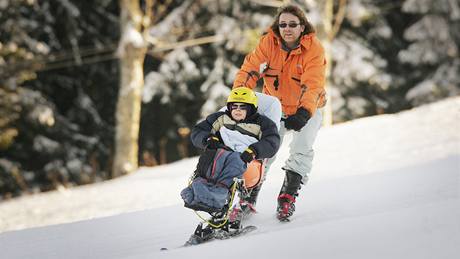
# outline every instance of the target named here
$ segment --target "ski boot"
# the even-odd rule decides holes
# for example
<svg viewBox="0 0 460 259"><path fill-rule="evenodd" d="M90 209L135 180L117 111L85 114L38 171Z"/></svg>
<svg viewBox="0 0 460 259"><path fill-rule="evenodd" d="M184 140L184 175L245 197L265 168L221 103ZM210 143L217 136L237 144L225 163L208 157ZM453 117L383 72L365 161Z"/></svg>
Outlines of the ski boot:
<svg viewBox="0 0 460 259"><path fill-rule="evenodd" d="M218 238L223 234L219 232L224 231L228 232L228 227L227 212L230 205L226 204L221 210L215 211L205 211L210 214L211 218L203 222L199 223L194 232L189 239L184 245L185 246L195 245L203 243L213 239Z"/></svg>
<svg viewBox="0 0 460 259"><path fill-rule="evenodd" d="M214 229L209 225L205 225L207 226L203 227L203 223L200 223L195 230L194 233L184 245L185 246L189 246L201 244L214 238L215 234L214 233Z"/></svg>
<svg viewBox="0 0 460 259"><path fill-rule="evenodd" d="M225 217L225 215L221 215L216 217L215 215L210 219L208 221L199 223L199 224L192 235L189 239L183 246L189 246L198 245L215 239L222 240L231 238L239 236L253 231L257 229L257 227L251 225L247 226L243 226L240 221L233 222L229 222Z"/></svg>
<svg viewBox="0 0 460 259"><path fill-rule="evenodd" d="M293 214L295 210L295 202L298 195L298 191L300 188L302 181L302 176L290 170L286 170L286 173L282 188L281 187L280 193L278 197L277 216L279 220L284 222L289 221L289 219Z"/></svg>
<svg viewBox="0 0 460 259"><path fill-rule="evenodd" d="M239 199L240 197L238 204L233 207L229 218L230 222L233 222L238 220L240 221L244 218L250 217L253 214L257 212L255 208L256 202L258 195L259 192L261 188L261 184L259 184L259 185L249 190L240 190L239 195Z"/></svg>

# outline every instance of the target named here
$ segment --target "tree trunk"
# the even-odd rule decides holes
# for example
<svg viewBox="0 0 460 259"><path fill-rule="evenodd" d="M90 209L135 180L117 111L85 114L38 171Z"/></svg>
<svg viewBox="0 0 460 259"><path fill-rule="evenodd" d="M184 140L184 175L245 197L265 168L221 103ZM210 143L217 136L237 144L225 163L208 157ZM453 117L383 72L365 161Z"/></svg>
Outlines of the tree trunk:
<svg viewBox="0 0 460 259"><path fill-rule="evenodd" d="M333 0L326 0L322 1L317 1L319 9L321 13L322 23L317 26L317 34L320 41L322 42L325 49L326 65L326 92L327 102L323 112L323 125L331 125L333 120L332 115L332 102L330 92L330 86L331 64L331 59L330 50L332 42L329 36L329 31L331 30L333 17L332 8L333 4Z"/></svg>
<svg viewBox="0 0 460 259"><path fill-rule="evenodd" d="M120 0L121 19L121 38L118 50L120 60L121 76L116 113L115 157L114 158L112 177L117 177L132 172L138 168L138 143L141 103L141 99L144 80L143 64L147 48L146 47L142 35L143 25L142 27L143 15L138 1Z"/></svg>
<svg viewBox="0 0 460 259"><path fill-rule="evenodd" d="M331 95L331 91L332 61L331 53L332 43L335 37L339 30L345 15L347 3L347 0L339 0L338 5L338 9L336 14L334 14L334 0L325 0L321 1L317 1L318 7L321 13L321 18L322 23L317 27L317 32L319 40L323 43L325 49L326 65L326 90L327 94L326 96L328 101L324 107L323 120L323 125L332 125L333 121L332 101Z"/></svg>

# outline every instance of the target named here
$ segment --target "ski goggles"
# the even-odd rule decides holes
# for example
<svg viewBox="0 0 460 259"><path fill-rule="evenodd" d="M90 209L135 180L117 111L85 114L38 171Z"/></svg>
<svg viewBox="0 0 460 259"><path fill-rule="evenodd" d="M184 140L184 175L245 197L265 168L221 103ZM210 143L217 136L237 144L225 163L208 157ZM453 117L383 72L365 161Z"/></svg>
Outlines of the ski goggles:
<svg viewBox="0 0 460 259"><path fill-rule="evenodd" d="M286 23L281 23L277 26L279 26L279 28L286 28L288 26L291 28L295 28L299 25L301 24L299 23L288 23L290 24Z"/></svg>
<svg viewBox="0 0 460 259"><path fill-rule="evenodd" d="M231 110L237 110L235 109L244 110L248 110L248 106L249 107L247 104L231 104L230 107Z"/></svg>

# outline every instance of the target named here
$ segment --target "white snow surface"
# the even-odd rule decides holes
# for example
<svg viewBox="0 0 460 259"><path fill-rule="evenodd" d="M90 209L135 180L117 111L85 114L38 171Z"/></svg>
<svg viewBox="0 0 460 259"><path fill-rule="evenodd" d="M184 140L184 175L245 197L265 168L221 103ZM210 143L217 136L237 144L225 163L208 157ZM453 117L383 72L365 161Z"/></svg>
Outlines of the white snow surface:
<svg viewBox="0 0 460 259"><path fill-rule="evenodd" d="M279 223L275 217L276 198L283 178L282 163L288 155L289 134L283 145L260 194L257 213L245 223L259 227L255 232L234 239L211 242L193 247L179 248L193 232L199 219L191 210L184 208L179 195L197 162L197 158L186 159L172 164L153 168L143 168L134 174L103 183L29 196L0 203L0 258L269 258L405 258L460 258L460 97L454 97L398 114L369 117L321 129L315 144L316 156L310 182L303 188L296 204L297 209L290 223ZM164 246L168 251L160 251Z"/></svg>

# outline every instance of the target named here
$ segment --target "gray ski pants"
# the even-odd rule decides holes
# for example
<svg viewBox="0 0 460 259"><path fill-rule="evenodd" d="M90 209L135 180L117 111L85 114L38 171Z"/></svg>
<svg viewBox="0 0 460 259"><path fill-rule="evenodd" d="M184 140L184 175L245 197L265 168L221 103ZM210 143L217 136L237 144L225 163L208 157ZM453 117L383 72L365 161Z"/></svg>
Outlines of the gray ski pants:
<svg viewBox="0 0 460 259"><path fill-rule="evenodd" d="M281 145L287 132L292 132L293 136L292 141L289 145L289 156L282 169L292 171L299 174L303 177L302 183L304 184L308 181L308 177L312 167L312 163L314 155L313 145L322 122L322 115L320 110L318 109L315 114L299 132L291 130L287 131L284 125L284 122L281 123L280 131ZM269 169L276 158L276 155L267 161L265 169L265 172L268 173Z"/></svg>

